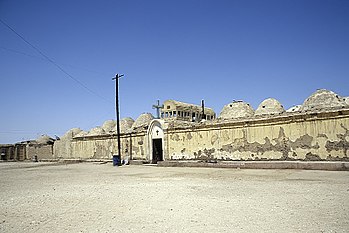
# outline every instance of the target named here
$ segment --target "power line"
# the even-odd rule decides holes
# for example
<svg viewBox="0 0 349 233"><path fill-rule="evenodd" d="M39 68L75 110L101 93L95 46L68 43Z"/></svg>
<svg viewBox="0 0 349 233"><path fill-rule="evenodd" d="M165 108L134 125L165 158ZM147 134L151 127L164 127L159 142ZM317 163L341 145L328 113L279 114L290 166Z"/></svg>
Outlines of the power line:
<svg viewBox="0 0 349 233"><path fill-rule="evenodd" d="M32 58L33 58L47 62L48 61L44 58L30 54L17 50L1 46L0 45L0 49L10 52L18 54ZM115 74L108 74L101 72L85 68L86 67L81 67L65 63L60 63L62 62L57 63L56 61L56 63L64 66L68 66L72 68L82 70L87 72L94 73L106 76L112 76Z"/></svg>
<svg viewBox="0 0 349 233"><path fill-rule="evenodd" d="M34 58L47 62L47 60L41 57L29 54L16 50L8 48L1 46L0 45L0 49L5 50L10 52L19 54L29 57Z"/></svg>
<svg viewBox="0 0 349 233"><path fill-rule="evenodd" d="M59 65L46 55L39 49L27 40L20 34L9 25L0 18L0 22L4 25L14 33L27 44L31 47L48 61L55 66L68 77L77 83L86 90L90 92L92 94L110 103L114 103L113 102L100 95L94 91L89 88L80 81L74 77L66 71Z"/></svg>

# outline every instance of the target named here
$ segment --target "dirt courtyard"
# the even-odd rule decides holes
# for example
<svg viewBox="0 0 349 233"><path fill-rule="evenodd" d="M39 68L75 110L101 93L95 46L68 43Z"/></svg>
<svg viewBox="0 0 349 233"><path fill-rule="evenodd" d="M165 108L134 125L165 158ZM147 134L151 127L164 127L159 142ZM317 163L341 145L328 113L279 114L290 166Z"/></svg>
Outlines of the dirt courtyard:
<svg viewBox="0 0 349 233"><path fill-rule="evenodd" d="M264 170L201 168L191 168L144 166L133 165L114 168L111 164L86 163L65 165L44 166L40 163L0 163L1 178L0 183L0 232L349 232L349 172L341 171L277 170Z"/></svg>

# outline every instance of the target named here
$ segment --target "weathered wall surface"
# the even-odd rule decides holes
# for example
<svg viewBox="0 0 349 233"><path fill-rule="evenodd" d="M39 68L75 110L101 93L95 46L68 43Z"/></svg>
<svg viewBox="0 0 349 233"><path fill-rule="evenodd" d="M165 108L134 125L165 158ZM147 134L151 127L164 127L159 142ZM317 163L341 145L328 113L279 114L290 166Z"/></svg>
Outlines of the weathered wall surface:
<svg viewBox="0 0 349 233"><path fill-rule="evenodd" d="M86 159L101 159L112 158L113 152L115 153L117 150L117 144L115 139L109 138L102 139L94 138L85 138L87 139L78 140L74 140L72 143L72 151L73 151L72 155L79 158Z"/></svg>
<svg viewBox="0 0 349 233"><path fill-rule="evenodd" d="M37 156L38 159L52 159L54 158L53 147L55 146L51 145L43 145L37 144L39 145L31 145L27 147L27 155L28 159L31 159L35 157L33 156Z"/></svg>
<svg viewBox="0 0 349 233"><path fill-rule="evenodd" d="M56 159L59 158L70 158L75 157L72 155L71 140L72 139L62 139L64 140L59 140L54 143L54 156Z"/></svg>
<svg viewBox="0 0 349 233"><path fill-rule="evenodd" d="M55 156L58 158L65 158L88 159L111 159L114 154L118 154L118 146L117 139L115 135L111 136L105 136L83 137L71 139L64 141L58 141L58 143L55 143ZM127 157L132 159L145 160L147 159L147 149L145 137L145 133L141 134L125 134L121 136L121 147L122 159Z"/></svg>
<svg viewBox="0 0 349 233"><path fill-rule="evenodd" d="M2 144L0 147L1 160L15 160L22 161L26 159L26 145L20 144Z"/></svg>
<svg viewBox="0 0 349 233"><path fill-rule="evenodd" d="M220 123L187 129L168 129L166 137L167 145L165 159L172 159L176 160L185 159L189 159L208 160L212 159L227 160L348 160L349 151L349 110L344 111L332 112L313 114L301 114L270 118L265 118L239 121L228 123Z"/></svg>

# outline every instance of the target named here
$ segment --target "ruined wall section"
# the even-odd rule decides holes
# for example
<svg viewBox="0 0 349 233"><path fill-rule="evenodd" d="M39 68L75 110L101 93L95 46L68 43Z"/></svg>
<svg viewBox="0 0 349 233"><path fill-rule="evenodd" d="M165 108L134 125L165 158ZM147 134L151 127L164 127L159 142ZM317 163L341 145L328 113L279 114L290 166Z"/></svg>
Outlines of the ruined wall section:
<svg viewBox="0 0 349 233"><path fill-rule="evenodd" d="M349 151L349 110L341 110L343 111L308 114L292 114L285 116L271 118L253 119L243 121L225 122L185 129L171 128L167 129L167 142L168 144L167 159L182 160L289 160L348 160Z"/></svg>
<svg viewBox="0 0 349 233"><path fill-rule="evenodd" d="M55 159L64 158L70 158L72 157L71 142L72 139L62 139L64 140L59 140L55 142L53 150L54 150L54 157Z"/></svg>
<svg viewBox="0 0 349 233"><path fill-rule="evenodd" d="M129 152L131 159L136 160L148 160L149 147L147 144L146 136L146 132L144 130L144 132L133 134L129 134L131 135L127 137L127 143L129 143L130 152Z"/></svg>
<svg viewBox="0 0 349 233"><path fill-rule="evenodd" d="M113 155L118 154L118 146L117 139L116 135L105 135L103 136L90 136L78 137L74 138L71 142L71 149L72 153L70 158L83 159L111 159ZM147 154L147 147L145 144L145 133L135 133L133 134L125 134L121 135L121 159L129 159L146 160Z"/></svg>
<svg viewBox="0 0 349 233"><path fill-rule="evenodd" d="M117 154L117 140L116 140L111 137L97 137L99 136L94 137L90 137L86 136L87 137L77 138L73 139L71 145L73 153L72 156L73 158L86 159L111 159L113 154Z"/></svg>
<svg viewBox="0 0 349 233"><path fill-rule="evenodd" d="M53 149L54 158L56 159L63 158L74 158L71 146L73 137L77 136L78 135L86 134L87 133L78 128L73 128L66 132L60 139L55 141Z"/></svg>
<svg viewBox="0 0 349 233"><path fill-rule="evenodd" d="M28 145L27 150L27 155L28 159L31 159L35 157L36 155L38 160L45 159L54 159L53 145L48 145L38 144L36 145Z"/></svg>

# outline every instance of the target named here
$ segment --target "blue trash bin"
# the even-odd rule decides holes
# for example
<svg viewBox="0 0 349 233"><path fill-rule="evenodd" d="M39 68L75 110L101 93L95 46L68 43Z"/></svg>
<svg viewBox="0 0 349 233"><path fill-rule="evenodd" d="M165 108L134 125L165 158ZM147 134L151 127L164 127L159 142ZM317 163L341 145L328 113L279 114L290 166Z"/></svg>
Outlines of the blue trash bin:
<svg viewBox="0 0 349 233"><path fill-rule="evenodd" d="M113 155L113 166L120 166L121 162L120 164L121 160L121 157L118 155Z"/></svg>

